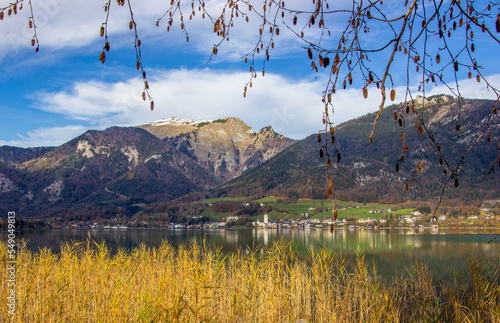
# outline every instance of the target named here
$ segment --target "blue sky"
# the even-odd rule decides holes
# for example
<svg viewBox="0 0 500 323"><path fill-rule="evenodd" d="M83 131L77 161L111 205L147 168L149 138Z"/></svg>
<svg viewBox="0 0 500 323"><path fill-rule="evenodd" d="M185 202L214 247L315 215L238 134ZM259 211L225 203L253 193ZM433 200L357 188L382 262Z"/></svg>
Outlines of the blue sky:
<svg viewBox="0 0 500 323"><path fill-rule="evenodd" d="M24 147L59 145L90 129L104 129L110 126L134 126L173 116L192 119L213 119L230 116L239 117L256 130L271 124L277 132L298 140L321 129L321 119L324 108L321 97L328 74L312 72L303 42L283 27L280 36L276 38L270 61L266 63L266 74L263 78L260 73L243 99L243 88L250 77L249 66L240 58L252 49L257 41L259 24L252 16L249 24L239 20L229 40L208 63L212 47L217 41L209 21L200 19L200 14L188 21L188 9L184 10L189 43L177 22L169 33L164 22L156 28L156 21L166 8L164 1L131 2L142 43L143 64L148 76L151 92L155 102L155 110L151 113L148 103L141 100L142 80L135 68L134 33L127 28L130 19L128 10L112 1L109 26L109 40L112 48L107 54L106 63L102 65L98 58L105 41L99 35L99 30L105 19L104 7L105 1L77 2L66 0L33 1L40 47L38 54L30 44L32 32L28 27L29 11L27 5L15 15L0 20L0 144ZM356 84L346 90L337 92L334 98L335 113L334 122L339 123L376 110L380 101L380 94L373 86L369 90L369 98L364 100L360 84ZM479 35L476 42L478 59L486 67L482 72L494 84L500 85L499 67L493 54L499 44ZM494 98L482 84L467 80L465 70L459 77L463 96L474 98ZM403 61L396 60L392 72L398 95L395 102L401 101L406 83L406 66ZM386 31L374 25L371 32L361 40L373 48ZM335 44L342 24L341 20L338 24L331 22L332 38L325 40L326 44ZM384 5L395 15L404 10L397 0L388 0ZM372 56L372 63L381 68L385 53ZM428 89L427 94L448 93L443 86ZM215 13L220 6L221 1L209 1L207 7ZM263 56L256 58L256 70L262 70ZM299 1L288 1L290 7L304 5ZM417 82L413 73L410 77L411 87ZM290 23L292 15L278 20ZM11 2L0 0L0 8ZM339 5L352 3L347 1L338 1Z"/></svg>

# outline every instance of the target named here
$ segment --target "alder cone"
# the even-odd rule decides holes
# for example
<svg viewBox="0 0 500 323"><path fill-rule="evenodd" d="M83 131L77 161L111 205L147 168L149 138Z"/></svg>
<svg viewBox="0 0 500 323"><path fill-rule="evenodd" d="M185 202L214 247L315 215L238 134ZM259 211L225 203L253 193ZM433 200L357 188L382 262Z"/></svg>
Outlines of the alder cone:
<svg viewBox="0 0 500 323"><path fill-rule="evenodd" d="M368 91L366 87L364 87L363 90L363 95L365 99L368 97Z"/></svg>
<svg viewBox="0 0 500 323"><path fill-rule="evenodd" d="M392 89L390 95L391 101L394 101L395 99L395 97L396 93L394 89Z"/></svg>
<svg viewBox="0 0 500 323"><path fill-rule="evenodd" d="M106 56L104 51L102 51L99 58L102 64L103 63L104 65L105 61Z"/></svg>

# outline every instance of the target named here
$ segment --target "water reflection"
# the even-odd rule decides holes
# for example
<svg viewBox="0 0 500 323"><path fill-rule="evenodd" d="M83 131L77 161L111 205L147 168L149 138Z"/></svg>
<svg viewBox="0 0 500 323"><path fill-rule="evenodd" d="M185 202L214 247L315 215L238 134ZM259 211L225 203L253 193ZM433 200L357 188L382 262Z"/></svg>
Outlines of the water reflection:
<svg viewBox="0 0 500 323"><path fill-rule="evenodd" d="M27 247L33 250L46 247L58 253L63 242L85 242L89 237L98 242L105 242L112 252L116 252L119 248L132 249L143 243L149 246L157 246L165 239L176 248L181 244L197 243L219 248L226 253L241 251L248 253L250 249L263 251L275 242L279 241L292 244L300 256L307 257L310 250L326 249L354 260L357 252L364 251L366 261L373 262L379 270L389 275L397 275L405 272L405 268L414 265L416 261L426 263L430 269L440 273L464 269L464 259L473 256L492 261L498 261L500 254L500 238L488 244L500 230L450 231L434 229L420 230L335 230L332 235L329 230L311 229L278 229L193 231L151 230L46 230L20 231L18 237L27 241ZM6 241L7 232L0 232L1 241Z"/></svg>

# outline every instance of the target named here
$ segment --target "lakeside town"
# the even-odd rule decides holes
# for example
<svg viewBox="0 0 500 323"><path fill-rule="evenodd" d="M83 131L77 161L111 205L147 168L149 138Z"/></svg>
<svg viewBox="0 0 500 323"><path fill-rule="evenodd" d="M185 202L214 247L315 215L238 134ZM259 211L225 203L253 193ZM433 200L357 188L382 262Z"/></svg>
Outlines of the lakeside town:
<svg viewBox="0 0 500 323"><path fill-rule="evenodd" d="M177 209L178 212L184 212L188 213L172 218L169 214L138 213L131 217L118 214L111 218L94 220L66 221L57 218L46 220L35 220L23 221L21 228L32 228L75 229L108 230L142 229L153 228L175 230L211 230L244 228L255 229L286 229L325 230L341 229L354 230L401 229L412 228L447 228L478 227L491 228L500 227L500 216L495 207L499 201L490 201L477 209L472 214L466 215L451 211L446 214L433 215L430 208L426 207L408 208L391 208L387 205L352 203L338 203L334 213L331 208L325 206L324 201L306 200L299 200L294 203L284 203L279 199L268 199L266 203L254 203L255 214L251 216L244 211L253 208L251 202L219 200L202 203L207 207L199 214L190 214L189 211ZM235 211L223 213L217 217L217 202L236 206ZM333 218L335 213L339 215L337 219ZM263 210L263 214L258 213Z"/></svg>

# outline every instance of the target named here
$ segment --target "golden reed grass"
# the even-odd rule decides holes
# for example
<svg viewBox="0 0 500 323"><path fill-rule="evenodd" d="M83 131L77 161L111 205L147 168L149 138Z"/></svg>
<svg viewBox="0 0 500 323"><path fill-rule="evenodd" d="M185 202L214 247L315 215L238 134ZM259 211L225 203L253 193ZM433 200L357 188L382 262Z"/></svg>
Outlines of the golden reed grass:
<svg viewBox="0 0 500 323"><path fill-rule="evenodd" d="M165 242L158 247L141 247L128 251L121 250L113 255L104 245L89 241L85 244L64 245L60 254L53 254L50 250L30 251L24 246L19 248L16 278L17 305L15 318L7 314L6 297L1 297L5 305L0 304L0 322L27 322L428 322L432 321L471 322L500 322L500 265L498 261L493 265L471 260L466 271L453 277L445 283L432 277L426 268L417 264L408 270L408 276L385 283L365 263L362 254L352 266L344 257L327 251L311 252L308 259L298 259L292 246L276 243L262 253L258 250L228 254L197 244L175 248ZM6 290L7 272L2 270L0 276L2 290ZM0 259L7 260L7 248L2 244L0 248Z"/></svg>

